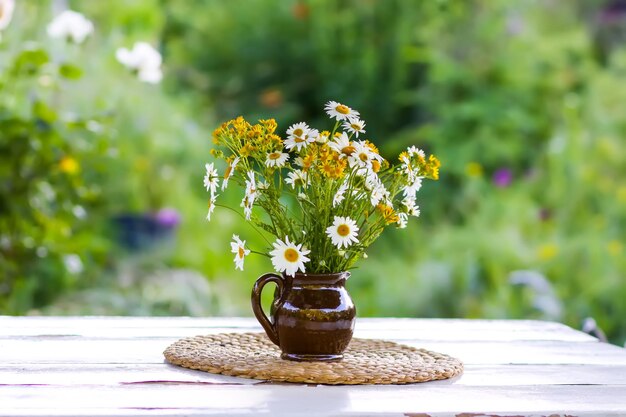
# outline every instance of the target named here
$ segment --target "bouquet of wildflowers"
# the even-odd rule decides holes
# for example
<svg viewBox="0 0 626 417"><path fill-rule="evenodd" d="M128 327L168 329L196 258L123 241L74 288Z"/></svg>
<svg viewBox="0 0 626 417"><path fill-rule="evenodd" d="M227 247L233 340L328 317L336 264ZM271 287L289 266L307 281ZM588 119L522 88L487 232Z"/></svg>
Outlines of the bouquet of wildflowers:
<svg viewBox="0 0 626 417"><path fill-rule="evenodd" d="M218 189L224 190L233 182L245 189L241 203L242 213L232 207L264 237L268 245L265 251L252 251L269 257L276 271L293 276L296 272L331 273L346 271L359 259L366 256L365 251L378 237L387 226L406 227L410 216L419 216L420 211L416 203L416 193L420 189L423 178L438 179L439 162L437 158L413 146L401 153L397 164L391 164L382 157L374 144L363 138L365 124L354 109L331 100L325 107L328 116L335 121L331 130L319 131L302 122L289 127L284 138L277 134L277 125L274 119L262 120L253 125L240 117L222 124L212 135L216 148L211 151L214 157L225 160L227 164L223 177L219 175L213 163L206 164L205 187L210 193L208 221L217 205ZM238 236L234 234L231 246L236 267L243 270L244 258L252 252Z"/></svg>

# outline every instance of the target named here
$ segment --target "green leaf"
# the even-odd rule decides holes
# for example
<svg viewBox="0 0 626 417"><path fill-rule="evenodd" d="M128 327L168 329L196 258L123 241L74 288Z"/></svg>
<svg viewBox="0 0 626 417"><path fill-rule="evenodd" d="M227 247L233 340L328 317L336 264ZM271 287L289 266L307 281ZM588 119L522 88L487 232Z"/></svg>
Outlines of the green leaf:
<svg viewBox="0 0 626 417"><path fill-rule="evenodd" d="M32 110L34 115L40 119L48 123L51 123L57 120L57 113L52 109L45 103L39 100L34 102Z"/></svg>
<svg viewBox="0 0 626 417"><path fill-rule="evenodd" d="M49 57L47 52L42 49L39 48L35 49L24 49L16 58L13 65L13 74L25 73L31 75L36 74L42 66L49 62Z"/></svg>
<svg viewBox="0 0 626 417"><path fill-rule="evenodd" d="M81 68L72 64L67 63L63 63L59 68L59 74L63 77L67 79L71 79L73 80L81 78L83 72Z"/></svg>

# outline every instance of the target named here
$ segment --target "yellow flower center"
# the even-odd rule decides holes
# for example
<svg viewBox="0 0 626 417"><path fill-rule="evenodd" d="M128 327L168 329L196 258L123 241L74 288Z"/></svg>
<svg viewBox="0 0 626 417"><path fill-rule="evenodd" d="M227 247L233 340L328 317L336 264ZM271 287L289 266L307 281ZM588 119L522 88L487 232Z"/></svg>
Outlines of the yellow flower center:
<svg viewBox="0 0 626 417"><path fill-rule="evenodd" d="M340 236L345 237L349 235L350 234L350 230L349 226L345 224L342 224L337 227L337 232Z"/></svg>
<svg viewBox="0 0 626 417"><path fill-rule="evenodd" d="M284 253L284 257L287 261L291 262L295 262L299 259L299 255L297 251L296 250L292 248L287 248Z"/></svg>
<svg viewBox="0 0 626 417"><path fill-rule="evenodd" d="M359 159L364 162L368 161L369 159L368 155L365 153L360 153L359 155Z"/></svg>
<svg viewBox="0 0 626 417"><path fill-rule="evenodd" d="M238 249L238 254L239 258L243 258L245 254L244 248L240 246Z"/></svg>
<svg viewBox="0 0 626 417"><path fill-rule="evenodd" d="M300 143L305 142L305 138L303 137L299 137L299 136L294 139L295 144L296 143Z"/></svg>
<svg viewBox="0 0 626 417"><path fill-rule="evenodd" d="M335 110L339 113L346 115L350 113L350 111L349 107L339 104L341 105L336 106Z"/></svg>
<svg viewBox="0 0 626 417"><path fill-rule="evenodd" d="M354 153L355 149L353 146L349 145L349 146L342 148L341 152L344 154L349 156L353 154L351 153Z"/></svg>
<svg viewBox="0 0 626 417"><path fill-rule="evenodd" d="M269 159L274 160L276 160L280 158L281 154L282 153L274 152L269 154Z"/></svg>
<svg viewBox="0 0 626 417"><path fill-rule="evenodd" d="M298 137L302 136L304 132L303 131L302 129L298 128L294 130L293 133L294 136Z"/></svg>
<svg viewBox="0 0 626 417"><path fill-rule="evenodd" d="M352 124L350 125L352 129L356 131L360 131L361 130L361 126L357 124Z"/></svg>

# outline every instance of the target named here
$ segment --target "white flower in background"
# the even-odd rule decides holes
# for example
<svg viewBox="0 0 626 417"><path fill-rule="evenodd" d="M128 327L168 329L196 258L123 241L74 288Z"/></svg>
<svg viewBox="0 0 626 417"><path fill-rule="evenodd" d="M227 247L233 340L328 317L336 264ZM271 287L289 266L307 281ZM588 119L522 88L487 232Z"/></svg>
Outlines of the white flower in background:
<svg viewBox="0 0 626 417"><path fill-rule="evenodd" d="M325 110L328 115L338 121L347 120L351 118L359 117L359 112L354 110L349 107L337 102L333 101L329 101L325 106Z"/></svg>
<svg viewBox="0 0 626 417"><path fill-rule="evenodd" d="M250 250L245 248L245 241L240 240L239 235L233 235L232 237L233 241L230 243L231 247L231 251L235 254L234 260L235 264L235 269L239 269L243 272L244 262L244 257L250 254Z"/></svg>
<svg viewBox="0 0 626 417"><path fill-rule="evenodd" d="M346 248L354 243L359 243L357 237L359 229L356 224L356 222L348 217L343 217L335 216L333 224L326 229L326 233L331 239L332 243L340 249L344 246Z"/></svg>
<svg viewBox="0 0 626 417"><path fill-rule="evenodd" d="M218 196L219 195L215 194L212 193L208 202L208 210L206 218L207 222L211 220L211 216L216 207L215 205L216 199Z"/></svg>
<svg viewBox="0 0 626 417"><path fill-rule="evenodd" d="M289 150L296 149L296 151L299 151L310 143L315 142L315 137L310 136L311 129L309 127L305 122L301 122L293 125L286 131L288 136L284 143L285 147Z"/></svg>
<svg viewBox="0 0 626 417"><path fill-rule="evenodd" d="M347 191L348 185L345 181L339 188L334 197L333 198L333 207L337 207L345 198L344 194Z"/></svg>
<svg viewBox="0 0 626 417"><path fill-rule="evenodd" d="M205 164L206 173L203 180L204 185L207 191L211 191L211 195L215 194L218 186L219 180L219 176L217 171L212 163Z"/></svg>
<svg viewBox="0 0 626 417"><path fill-rule="evenodd" d="M65 10L58 15L47 27L47 33L52 38L60 38L68 40L78 44L82 43L93 31L94 29L93 23L80 13L69 10Z"/></svg>
<svg viewBox="0 0 626 417"><path fill-rule="evenodd" d="M294 170L288 173L288 177L285 179L285 183L292 186L293 190L297 186L302 187L306 187L308 184L308 177L307 173L301 170Z"/></svg>
<svg viewBox="0 0 626 417"><path fill-rule="evenodd" d="M342 124L343 128L350 132L355 134L356 137L358 137L360 133L365 133L364 126L365 128L365 122L357 118L352 118Z"/></svg>
<svg viewBox="0 0 626 417"><path fill-rule="evenodd" d="M397 224L398 228L402 229L407 227L408 221L408 215L405 213L398 213L398 217Z"/></svg>
<svg viewBox="0 0 626 417"><path fill-rule="evenodd" d="M268 183L264 181L259 181L257 184L257 189L260 190L265 190L269 189L269 183Z"/></svg>
<svg viewBox="0 0 626 417"><path fill-rule="evenodd" d="M222 191L226 189L230 178L234 175L235 171L235 169L240 160L240 157L235 157L234 159L229 165L226 169L224 174L224 178L222 184L222 188L221 186Z"/></svg>
<svg viewBox="0 0 626 417"><path fill-rule="evenodd" d="M289 153L277 152L272 152L267 154L265 165L269 167L283 167L287 161L289 157Z"/></svg>
<svg viewBox="0 0 626 417"><path fill-rule="evenodd" d="M348 135L343 131L340 136L335 137L332 141L329 142L329 147L335 151L340 154L340 157L349 156L356 150L352 143L349 139Z"/></svg>
<svg viewBox="0 0 626 417"><path fill-rule="evenodd" d="M83 264L80 257L75 254L71 254L63 256L63 260L66 270L71 274L80 274L83 270Z"/></svg>
<svg viewBox="0 0 626 417"><path fill-rule="evenodd" d="M160 82L163 75L161 70L162 58L160 53L148 43L144 42L136 42L131 50L124 48L119 48L116 52L116 58L121 64L132 70L136 71L139 79L145 82L155 84Z"/></svg>
<svg viewBox="0 0 626 417"><path fill-rule="evenodd" d="M270 252L272 264L277 272L284 272L288 275L293 276L299 270L306 273L304 263L308 262L311 260L305 256L311 252L302 246L302 244L297 245L289 241L288 235L284 242L278 238L273 244L274 250Z"/></svg>
<svg viewBox="0 0 626 417"><path fill-rule="evenodd" d="M0 31L6 29L11 22L15 5L15 0L0 0Z"/></svg>

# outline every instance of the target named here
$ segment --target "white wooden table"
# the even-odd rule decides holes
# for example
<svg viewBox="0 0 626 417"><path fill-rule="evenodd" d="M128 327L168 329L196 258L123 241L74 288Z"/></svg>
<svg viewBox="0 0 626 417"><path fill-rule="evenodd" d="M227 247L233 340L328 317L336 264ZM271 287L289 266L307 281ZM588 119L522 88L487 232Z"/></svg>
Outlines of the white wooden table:
<svg viewBox="0 0 626 417"><path fill-rule="evenodd" d="M356 337L382 338L446 353L462 359L466 366L464 375L453 380L403 386L319 386L271 383L210 374L178 368L164 363L162 351L180 337L229 331L262 331L252 318L49 318L0 317L0 416L123 416L226 415L315 416L471 416L626 415L626 349L598 342L592 337L557 323L529 321L382 319L358 319Z"/></svg>

